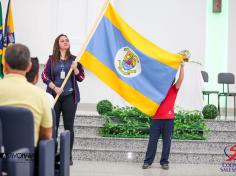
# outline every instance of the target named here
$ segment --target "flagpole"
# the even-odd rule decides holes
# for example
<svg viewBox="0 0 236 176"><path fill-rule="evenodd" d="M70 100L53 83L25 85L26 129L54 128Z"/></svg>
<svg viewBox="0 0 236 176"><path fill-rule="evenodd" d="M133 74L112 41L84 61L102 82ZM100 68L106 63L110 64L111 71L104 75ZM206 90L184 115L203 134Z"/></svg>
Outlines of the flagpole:
<svg viewBox="0 0 236 176"><path fill-rule="evenodd" d="M92 37L92 36L94 33L99 23L107 8L110 2L110 0L106 0L106 1L103 6L101 11L100 11L99 15L94 23L90 32L82 46L75 60L76 61L78 62L85 50ZM71 67L67 75L66 76L66 77L61 86L61 88L65 88L64 87L70 76L73 70L72 69ZM54 105L55 105L60 95L56 94L58 95L55 98Z"/></svg>

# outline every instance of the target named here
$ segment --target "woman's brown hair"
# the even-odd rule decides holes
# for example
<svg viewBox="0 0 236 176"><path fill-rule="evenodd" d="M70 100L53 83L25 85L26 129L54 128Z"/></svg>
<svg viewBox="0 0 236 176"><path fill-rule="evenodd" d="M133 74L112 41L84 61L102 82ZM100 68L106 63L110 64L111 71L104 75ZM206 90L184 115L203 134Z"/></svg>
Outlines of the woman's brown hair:
<svg viewBox="0 0 236 176"><path fill-rule="evenodd" d="M54 63L60 60L61 55L59 45L59 41L62 36L66 37L67 38L68 38L67 35L63 34L61 34L55 39L53 47L52 60ZM66 58L68 59L71 54L70 51L70 47L66 52Z"/></svg>

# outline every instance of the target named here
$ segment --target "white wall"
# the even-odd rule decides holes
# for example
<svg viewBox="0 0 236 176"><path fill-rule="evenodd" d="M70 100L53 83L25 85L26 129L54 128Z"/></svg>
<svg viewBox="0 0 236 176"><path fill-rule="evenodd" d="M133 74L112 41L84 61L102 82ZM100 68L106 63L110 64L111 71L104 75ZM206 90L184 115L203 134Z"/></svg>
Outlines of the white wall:
<svg viewBox="0 0 236 176"><path fill-rule="evenodd" d="M205 50L206 4L205 0L127 0L123 1L113 0L112 2L119 13L130 25L147 38L161 47L171 52L175 53L183 49L189 49L192 53L193 60L197 61L204 62ZM72 52L76 55L85 39L105 0L39 0L15 0L12 1L16 40L18 42L24 43L29 46L33 56L38 56L41 63L45 63L48 56L51 52L54 40L57 35L61 33L67 34L70 39ZM80 85L82 100L83 103L95 103L101 99L110 99L117 104L121 104L121 99L111 90L99 80L90 73L86 71L86 80ZM4 15L7 0L2 0Z"/></svg>
<svg viewBox="0 0 236 176"><path fill-rule="evenodd" d="M25 0L22 4L22 0L12 0L12 7L14 24L15 30L16 42L23 43L29 46L32 56L38 56L41 60L46 57L47 57L51 49L52 38L53 30L51 30L53 27L53 14L54 14L52 6L52 1L43 0L39 1L35 0ZM2 0L3 10L3 15L5 20L6 8L8 0Z"/></svg>
<svg viewBox="0 0 236 176"><path fill-rule="evenodd" d="M121 16L136 30L147 38L168 51L176 53L181 50L185 49L189 49L191 51L193 60L202 62L204 60L205 52L205 44L206 8L206 4L205 0L139 0L132 0L120 1L116 0L115 3L115 7Z"/></svg>
<svg viewBox="0 0 236 176"><path fill-rule="evenodd" d="M53 44L55 39L60 33L64 33L68 35L71 41L71 48L72 52L76 54L83 42L86 35L87 29L87 4L88 4L87 0L69 0L65 1L61 0L20 0L13 0L12 3L13 15L15 30L16 42L23 43L29 46L32 56L38 56L40 60L40 63L45 63L49 55L52 51ZM5 13L8 0L2 0L3 8L3 14L5 17Z"/></svg>
<svg viewBox="0 0 236 176"><path fill-rule="evenodd" d="M236 13L236 1L234 0L229 0L229 30L228 47L228 71L234 73L235 77L236 75L236 31L236 19L235 21ZM232 92L233 91L236 92L236 86L234 85L233 84L230 88Z"/></svg>

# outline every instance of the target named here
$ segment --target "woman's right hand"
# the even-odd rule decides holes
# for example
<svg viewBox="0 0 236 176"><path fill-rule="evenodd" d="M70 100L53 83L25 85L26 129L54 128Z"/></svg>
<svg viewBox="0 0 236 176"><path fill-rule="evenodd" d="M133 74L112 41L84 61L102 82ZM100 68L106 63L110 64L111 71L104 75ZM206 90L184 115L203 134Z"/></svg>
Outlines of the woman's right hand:
<svg viewBox="0 0 236 176"><path fill-rule="evenodd" d="M56 86L53 90L55 91L57 95L59 95L64 91L63 88L57 87Z"/></svg>

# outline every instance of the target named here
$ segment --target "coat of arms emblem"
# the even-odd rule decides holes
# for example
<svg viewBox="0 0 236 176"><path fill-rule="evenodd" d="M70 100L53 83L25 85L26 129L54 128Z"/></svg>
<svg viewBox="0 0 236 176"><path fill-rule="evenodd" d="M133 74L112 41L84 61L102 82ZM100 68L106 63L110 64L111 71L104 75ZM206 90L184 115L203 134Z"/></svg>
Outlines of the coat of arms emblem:
<svg viewBox="0 0 236 176"><path fill-rule="evenodd" d="M131 48L127 47L122 47L117 53L115 59L115 65L117 72L123 76L128 77L134 77L141 73L141 69L140 60L138 56Z"/></svg>

